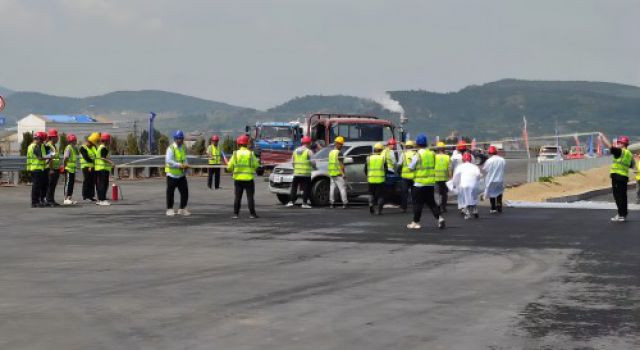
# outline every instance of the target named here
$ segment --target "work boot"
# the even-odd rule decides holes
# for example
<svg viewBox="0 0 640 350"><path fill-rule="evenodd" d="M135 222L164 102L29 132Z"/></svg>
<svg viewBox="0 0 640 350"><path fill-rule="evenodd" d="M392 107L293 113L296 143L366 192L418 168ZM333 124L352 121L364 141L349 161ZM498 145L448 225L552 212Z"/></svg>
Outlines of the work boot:
<svg viewBox="0 0 640 350"><path fill-rule="evenodd" d="M502 213L503 212L503 208L502 205L498 205L497 208L498 213Z"/></svg>
<svg viewBox="0 0 640 350"><path fill-rule="evenodd" d="M335 207L334 203L331 203L329 207L331 208L329 209L334 209Z"/></svg>
<svg viewBox="0 0 640 350"><path fill-rule="evenodd" d="M479 214L477 206L473 206L473 215L476 219L479 218Z"/></svg>
<svg viewBox="0 0 640 350"><path fill-rule="evenodd" d="M369 211L371 215L374 215L375 213L374 207L373 205L369 205Z"/></svg>
<svg viewBox="0 0 640 350"><path fill-rule="evenodd" d="M260 217L256 214L252 214L248 217L251 219L257 219Z"/></svg>
<svg viewBox="0 0 640 350"><path fill-rule="evenodd" d="M348 204L346 203L342 205L342 209L348 209Z"/></svg>
<svg viewBox="0 0 640 350"><path fill-rule="evenodd" d="M166 212L166 216L175 216L175 210L173 209L167 209Z"/></svg>

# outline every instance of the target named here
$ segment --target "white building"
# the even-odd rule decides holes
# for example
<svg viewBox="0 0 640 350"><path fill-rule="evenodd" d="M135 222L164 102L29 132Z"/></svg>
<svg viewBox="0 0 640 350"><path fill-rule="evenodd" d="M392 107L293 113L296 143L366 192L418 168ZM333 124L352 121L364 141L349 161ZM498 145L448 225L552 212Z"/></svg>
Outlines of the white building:
<svg viewBox="0 0 640 350"><path fill-rule="evenodd" d="M59 134L75 134L80 143L90 134L94 132L106 132L114 136L121 138L125 138L129 133L133 132L132 128L128 126L123 127L102 118L85 115L39 115L31 114L17 121L18 143L21 143L25 132L33 133L39 131L47 131L52 128L56 128Z"/></svg>

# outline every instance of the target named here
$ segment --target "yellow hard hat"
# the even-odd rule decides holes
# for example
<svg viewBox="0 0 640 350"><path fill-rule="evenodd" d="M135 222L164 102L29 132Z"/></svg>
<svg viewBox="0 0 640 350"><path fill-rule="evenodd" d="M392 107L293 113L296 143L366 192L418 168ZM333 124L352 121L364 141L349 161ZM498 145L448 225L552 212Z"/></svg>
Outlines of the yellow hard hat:
<svg viewBox="0 0 640 350"><path fill-rule="evenodd" d="M100 133L96 132L90 134L90 136L86 139L90 142L94 144L97 144L100 140Z"/></svg>
<svg viewBox="0 0 640 350"><path fill-rule="evenodd" d="M381 143L376 143L374 146L374 151L382 151L384 149L384 145Z"/></svg>
<svg viewBox="0 0 640 350"><path fill-rule="evenodd" d="M405 144L406 147L415 147L416 145L415 141L411 140L407 140Z"/></svg>
<svg viewBox="0 0 640 350"><path fill-rule="evenodd" d="M334 141L335 143L344 144L345 140L344 137L340 136L337 136Z"/></svg>
<svg viewBox="0 0 640 350"><path fill-rule="evenodd" d="M443 142L441 141L437 143L437 147L442 147L442 148L446 147L446 144Z"/></svg>

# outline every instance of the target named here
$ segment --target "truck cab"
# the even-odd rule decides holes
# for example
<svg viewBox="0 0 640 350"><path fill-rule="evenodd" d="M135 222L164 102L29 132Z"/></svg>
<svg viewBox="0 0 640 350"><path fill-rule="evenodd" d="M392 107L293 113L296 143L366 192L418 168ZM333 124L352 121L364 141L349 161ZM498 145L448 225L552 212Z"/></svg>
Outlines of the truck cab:
<svg viewBox="0 0 640 350"><path fill-rule="evenodd" d="M261 161L261 168L257 172L262 173L265 169L271 169L276 165L289 160L294 149L300 146L303 133L303 129L298 122L259 122L253 127L247 126L246 130L253 139L255 152Z"/></svg>

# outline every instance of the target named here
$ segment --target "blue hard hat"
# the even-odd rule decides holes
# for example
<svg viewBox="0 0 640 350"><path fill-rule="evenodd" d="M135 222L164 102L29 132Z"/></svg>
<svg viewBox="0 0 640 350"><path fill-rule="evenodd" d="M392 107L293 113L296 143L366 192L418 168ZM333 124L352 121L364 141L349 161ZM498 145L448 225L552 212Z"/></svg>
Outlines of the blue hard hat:
<svg viewBox="0 0 640 350"><path fill-rule="evenodd" d="M175 139L184 139L184 135L183 131L179 130L178 130L174 132L173 137Z"/></svg>
<svg viewBox="0 0 640 350"><path fill-rule="evenodd" d="M416 138L416 141L415 141L418 146L427 146L428 142L427 135L423 134L419 134Z"/></svg>

